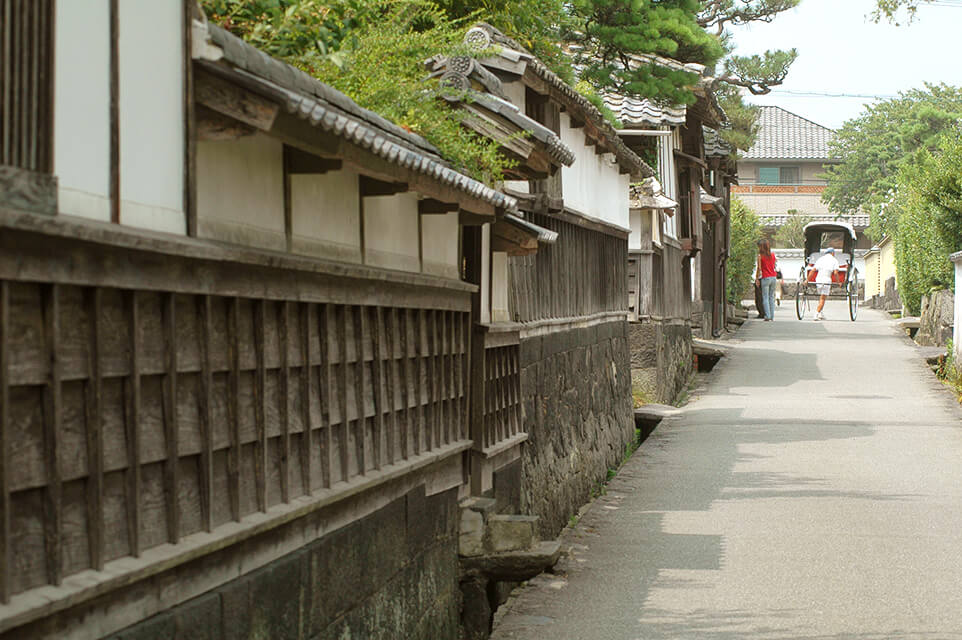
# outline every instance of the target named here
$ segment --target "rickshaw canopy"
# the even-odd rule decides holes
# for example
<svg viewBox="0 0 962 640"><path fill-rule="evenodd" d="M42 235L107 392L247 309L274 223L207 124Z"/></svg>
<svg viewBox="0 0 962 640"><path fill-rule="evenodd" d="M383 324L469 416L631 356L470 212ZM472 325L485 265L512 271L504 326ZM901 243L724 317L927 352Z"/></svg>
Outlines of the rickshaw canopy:
<svg viewBox="0 0 962 640"><path fill-rule="evenodd" d="M803 230L805 237L805 256L811 256L816 253L821 253L824 248L822 244L823 234L830 233L840 234L843 243L842 247L835 247L839 251L846 253L851 257L857 240L857 235L852 225L846 222L834 221L816 221L806 224Z"/></svg>

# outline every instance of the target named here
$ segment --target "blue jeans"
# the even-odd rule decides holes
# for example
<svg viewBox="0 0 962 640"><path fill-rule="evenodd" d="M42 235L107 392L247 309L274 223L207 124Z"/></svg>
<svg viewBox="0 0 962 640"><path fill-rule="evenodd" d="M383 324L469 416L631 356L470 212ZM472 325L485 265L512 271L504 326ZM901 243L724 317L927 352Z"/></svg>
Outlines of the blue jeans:
<svg viewBox="0 0 962 640"><path fill-rule="evenodd" d="M773 319L775 300L775 289L777 282L776 277L766 277L761 279L761 286L763 306L763 313L766 319Z"/></svg>

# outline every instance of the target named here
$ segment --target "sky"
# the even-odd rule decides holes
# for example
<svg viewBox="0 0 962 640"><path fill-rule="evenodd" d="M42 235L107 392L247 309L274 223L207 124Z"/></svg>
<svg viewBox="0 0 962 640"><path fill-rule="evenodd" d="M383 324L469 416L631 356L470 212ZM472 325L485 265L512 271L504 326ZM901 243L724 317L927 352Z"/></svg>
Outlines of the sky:
<svg viewBox="0 0 962 640"><path fill-rule="evenodd" d="M772 23L732 27L737 54L748 55L771 49L797 48L799 55L784 83L765 96L746 96L749 102L766 105L777 105L815 122L834 129L861 113L865 105L874 102L868 98L802 96L797 93L847 94L893 97L902 91L923 86L924 82L943 82L962 87L962 65L958 51L962 33L962 0L937 0L936 4L921 7L911 25L896 26L885 23L875 24L867 17L875 7L875 0L802 0L798 7L778 15Z"/></svg>

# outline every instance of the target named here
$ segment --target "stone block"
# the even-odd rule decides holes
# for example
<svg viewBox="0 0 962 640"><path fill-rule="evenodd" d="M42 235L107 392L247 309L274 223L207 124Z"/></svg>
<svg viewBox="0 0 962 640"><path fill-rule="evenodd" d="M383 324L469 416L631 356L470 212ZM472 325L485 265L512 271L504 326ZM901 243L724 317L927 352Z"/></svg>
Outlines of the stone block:
<svg viewBox="0 0 962 640"><path fill-rule="evenodd" d="M474 556L481 555L484 551L484 546L483 542L485 527L484 518L482 513L466 508L462 508L461 515L459 537L459 555L464 556Z"/></svg>
<svg viewBox="0 0 962 640"><path fill-rule="evenodd" d="M286 556L251 574L252 611L251 618L251 628L253 637L276 638L298 638L300 634L302 605L302 574L309 556L307 552L302 550Z"/></svg>
<svg viewBox="0 0 962 640"><path fill-rule="evenodd" d="M222 640L220 595L215 592L211 592L189 601L173 610L175 621L177 640Z"/></svg>
<svg viewBox="0 0 962 640"><path fill-rule="evenodd" d="M488 518L485 540L486 550L493 553L501 553L511 551L518 551L530 549L538 540L537 532L538 520L537 516L515 515L495 515Z"/></svg>
<svg viewBox="0 0 962 640"><path fill-rule="evenodd" d="M164 612L130 627L111 637L110 640L176 640L176 625L174 617L170 612Z"/></svg>
<svg viewBox="0 0 962 640"><path fill-rule="evenodd" d="M488 601L487 588L487 581L480 577L473 577L461 582L462 604L462 617L461 622L463 630L463 640L487 640L490 634L492 612Z"/></svg>
<svg viewBox="0 0 962 640"><path fill-rule="evenodd" d="M520 458L499 468L493 472L493 491L498 513L517 513L521 507L522 468Z"/></svg>
<svg viewBox="0 0 962 640"><path fill-rule="evenodd" d="M219 589L223 635L224 640L233 640L250 637L251 632L251 622L252 598L250 576L244 576L230 582Z"/></svg>

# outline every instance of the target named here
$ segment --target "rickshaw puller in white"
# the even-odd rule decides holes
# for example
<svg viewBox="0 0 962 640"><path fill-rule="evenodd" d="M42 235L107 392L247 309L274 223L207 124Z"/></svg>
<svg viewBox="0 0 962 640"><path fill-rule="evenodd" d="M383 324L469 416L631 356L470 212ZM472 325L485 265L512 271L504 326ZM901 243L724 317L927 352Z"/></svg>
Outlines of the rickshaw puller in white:
<svg viewBox="0 0 962 640"><path fill-rule="evenodd" d="M821 257L815 262L814 267L817 273L815 278L817 292L820 296L814 319L816 321L824 319L822 312L827 298L831 291L831 285L839 270L840 265L834 254L835 250L833 247L829 247Z"/></svg>

